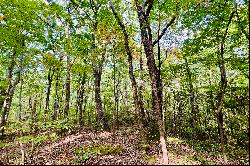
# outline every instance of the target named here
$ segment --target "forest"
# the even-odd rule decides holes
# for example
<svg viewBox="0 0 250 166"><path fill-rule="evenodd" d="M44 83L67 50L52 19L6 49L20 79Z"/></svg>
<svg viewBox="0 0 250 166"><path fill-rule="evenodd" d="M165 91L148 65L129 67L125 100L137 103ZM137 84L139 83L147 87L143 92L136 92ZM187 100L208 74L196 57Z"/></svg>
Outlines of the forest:
<svg viewBox="0 0 250 166"><path fill-rule="evenodd" d="M249 165L249 0L0 0L0 164L9 165L39 164L60 165L134 165Z"/></svg>

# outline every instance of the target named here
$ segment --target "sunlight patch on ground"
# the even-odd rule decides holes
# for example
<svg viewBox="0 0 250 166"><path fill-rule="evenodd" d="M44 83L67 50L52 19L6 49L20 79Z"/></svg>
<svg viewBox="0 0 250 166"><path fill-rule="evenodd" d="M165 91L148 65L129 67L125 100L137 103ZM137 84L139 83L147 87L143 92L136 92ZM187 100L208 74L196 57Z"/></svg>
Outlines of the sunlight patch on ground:
<svg viewBox="0 0 250 166"><path fill-rule="evenodd" d="M49 150L50 151L54 148L61 145L66 144L70 142L73 142L74 140L79 138L83 136L84 135L80 134L78 135L71 135L67 137L63 140L62 139L59 143L55 143L50 146L45 147L44 151L45 149L45 151Z"/></svg>
<svg viewBox="0 0 250 166"><path fill-rule="evenodd" d="M100 135L101 138L107 138L111 136L112 134L109 132L102 132Z"/></svg>

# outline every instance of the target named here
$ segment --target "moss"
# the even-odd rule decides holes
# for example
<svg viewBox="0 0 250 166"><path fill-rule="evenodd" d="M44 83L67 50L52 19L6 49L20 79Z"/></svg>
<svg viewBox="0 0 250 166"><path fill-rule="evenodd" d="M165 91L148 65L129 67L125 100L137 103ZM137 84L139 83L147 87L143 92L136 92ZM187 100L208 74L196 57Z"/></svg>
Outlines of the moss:
<svg viewBox="0 0 250 166"><path fill-rule="evenodd" d="M60 160L56 162L56 165L62 165L66 164L62 161Z"/></svg>
<svg viewBox="0 0 250 166"><path fill-rule="evenodd" d="M0 142L0 148L4 148L12 146L11 144L4 142Z"/></svg>
<svg viewBox="0 0 250 166"><path fill-rule="evenodd" d="M199 165L212 165L216 164L212 161L207 160L200 156L191 156L193 157L189 157L189 159L197 161Z"/></svg>
<svg viewBox="0 0 250 166"><path fill-rule="evenodd" d="M32 136L23 136L15 139L15 141L20 142L25 144L34 143L36 145L40 144L47 140L49 137L46 135L41 135L36 137Z"/></svg>
<svg viewBox="0 0 250 166"><path fill-rule="evenodd" d="M58 133L54 132L49 135L50 139L54 142L60 138L57 134Z"/></svg>
<svg viewBox="0 0 250 166"><path fill-rule="evenodd" d="M153 165L156 161L157 158L156 155L144 155L143 158L144 162L145 160L149 165Z"/></svg>
<svg viewBox="0 0 250 166"><path fill-rule="evenodd" d="M81 147L75 150L74 154L80 161L84 161L90 159L88 158L94 157L98 155L113 155L120 154L122 151L123 150L121 146L119 145L114 146L110 145L90 145L92 146L87 146ZM77 164L76 160L74 163Z"/></svg>
<svg viewBox="0 0 250 166"><path fill-rule="evenodd" d="M174 137L168 137L167 140L169 143L174 144L179 144L184 142L184 141L178 138Z"/></svg>

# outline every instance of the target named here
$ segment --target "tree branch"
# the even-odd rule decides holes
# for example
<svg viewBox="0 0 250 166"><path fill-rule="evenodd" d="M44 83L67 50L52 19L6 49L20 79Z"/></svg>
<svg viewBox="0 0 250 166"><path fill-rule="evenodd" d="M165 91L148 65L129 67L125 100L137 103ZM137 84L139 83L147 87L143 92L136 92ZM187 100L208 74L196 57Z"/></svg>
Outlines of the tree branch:
<svg viewBox="0 0 250 166"><path fill-rule="evenodd" d="M236 11L233 11L230 15L226 29L225 33L223 37L222 42L224 43L227 35L228 33L229 26L232 20L234 13L236 13Z"/></svg>
<svg viewBox="0 0 250 166"><path fill-rule="evenodd" d="M154 0L147 0L145 3L145 8L148 3L148 6L146 10L145 16L148 17L153 6L153 4Z"/></svg>
<svg viewBox="0 0 250 166"><path fill-rule="evenodd" d="M109 0L110 6L115 17L118 22L118 23L122 29L123 32L125 36L129 36L128 35L126 31L125 27L123 23L119 17L116 11L115 10L114 6L112 2L112 0Z"/></svg>
<svg viewBox="0 0 250 166"><path fill-rule="evenodd" d="M158 38L158 39L153 42L153 46L155 46L155 45L163 36L166 32L170 25L171 26L173 24L176 18L176 16L173 16L171 20L170 21L162 31Z"/></svg>
<svg viewBox="0 0 250 166"><path fill-rule="evenodd" d="M248 40L249 40L249 34L246 32L241 24L240 18L238 13L236 8L236 14L238 22L239 25L241 30L245 35Z"/></svg>

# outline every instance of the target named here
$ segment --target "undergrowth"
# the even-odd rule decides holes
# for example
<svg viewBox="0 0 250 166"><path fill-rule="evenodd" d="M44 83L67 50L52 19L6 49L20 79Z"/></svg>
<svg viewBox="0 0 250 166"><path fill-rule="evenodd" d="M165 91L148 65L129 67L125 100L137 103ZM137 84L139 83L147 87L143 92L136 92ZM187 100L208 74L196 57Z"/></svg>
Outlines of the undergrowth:
<svg viewBox="0 0 250 166"><path fill-rule="evenodd" d="M78 164L98 155L116 155L121 153L123 149L122 146L118 145L92 145L88 146L84 146L77 149L76 149L74 153L77 158L78 159L74 161L74 164Z"/></svg>

